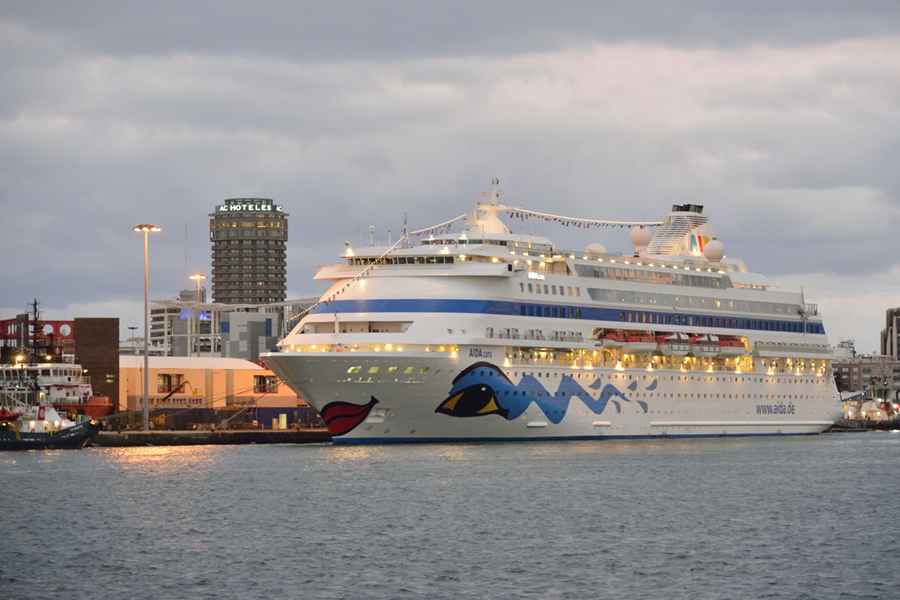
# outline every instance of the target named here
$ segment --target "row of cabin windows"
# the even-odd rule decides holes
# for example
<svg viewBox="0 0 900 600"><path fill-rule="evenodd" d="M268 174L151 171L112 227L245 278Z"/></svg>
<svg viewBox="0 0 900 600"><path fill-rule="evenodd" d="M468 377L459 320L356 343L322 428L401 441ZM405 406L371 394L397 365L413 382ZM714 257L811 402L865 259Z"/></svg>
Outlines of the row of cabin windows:
<svg viewBox="0 0 900 600"><path fill-rule="evenodd" d="M659 313L627 312L622 311L619 316L622 322L636 323L695 326L782 332L822 334L824 330L821 324L762 320L663 314ZM580 308L576 308L534 305L520 305L520 316L581 319L583 314Z"/></svg>
<svg viewBox="0 0 900 600"><path fill-rule="evenodd" d="M573 296L573 289L575 297L580 297L580 288L578 287L545 284L535 283L527 283L527 293L533 293L549 295ZM526 285L523 281L520 285L520 292L526 292Z"/></svg>
<svg viewBox="0 0 900 600"><path fill-rule="evenodd" d="M722 289L733 287L730 280L727 276L711 276L672 272L674 273L625 268L576 264L575 268L578 275L582 277L590 277L613 280L640 282L657 284L714 288Z"/></svg>
<svg viewBox="0 0 900 600"><path fill-rule="evenodd" d="M805 323L747 319L678 315L637 312L620 312L620 321L627 322L655 324L682 325L705 327L714 327L798 333L824 333L822 325L815 323Z"/></svg>
<svg viewBox="0 0 900 600"><path fill-rule="evenodd" d="M520 316L544 317L557 318L582 319L581 308L575 308L548 306L531 305L520 305Z"/></svg>

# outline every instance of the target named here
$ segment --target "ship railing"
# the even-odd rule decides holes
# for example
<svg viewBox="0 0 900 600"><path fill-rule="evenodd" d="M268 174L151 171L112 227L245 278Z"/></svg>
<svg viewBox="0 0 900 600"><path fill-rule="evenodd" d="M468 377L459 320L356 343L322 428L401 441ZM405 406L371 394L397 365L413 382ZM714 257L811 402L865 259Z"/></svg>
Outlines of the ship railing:
<svg viewBox="0 0 900 600"><path fill-rule="evenodd" d="M567 258L572 259L589 260L597 262L641 266L649 266L694 271L712 271L723 273L736 270L734 265L726 264L713 265L705 261L696 260L676 261L662 260L658 258L627 256L620 254L600 254L581 251L555 250L551 252L531 251L516 253L536 261L542 258L558 259Z"/></svg>
<svg viewBox="0 0 900 600"><path fill-rule="evenodd" d="M804 344L796 344L780 342L757 342L754 346L756 351L786 352L803 353L809 353L828 354L832 352L831 348L826 345Z"/></svg>
<svg viewBox="0 0 900 600"><path fill-rule="evenodd" d="M802 376L808 376L817 374L817 370L812 368L795 369L780 368L776 369L738 370L727 365L697 366L670 367L663 364L657 365L650 369L646 363L627 361L592 359L556 359L513 356L508 358L509 365L518 367L541 366L559 366L577 369L596 368L638 370L644 370L650 372L662 371L669 372L718 373L747 374L752 373L759 376L789 375Z"/></svg>
<svg viewBox="0 0 900 600"><path fill-rule="evenodd" d="M565 336L522 334L517 334L500 332L494 333L487 333L485 337L491 339L506 339L513 340L536 341L570 342L579 343L584 343L585 339L581 336Z"/></svg>

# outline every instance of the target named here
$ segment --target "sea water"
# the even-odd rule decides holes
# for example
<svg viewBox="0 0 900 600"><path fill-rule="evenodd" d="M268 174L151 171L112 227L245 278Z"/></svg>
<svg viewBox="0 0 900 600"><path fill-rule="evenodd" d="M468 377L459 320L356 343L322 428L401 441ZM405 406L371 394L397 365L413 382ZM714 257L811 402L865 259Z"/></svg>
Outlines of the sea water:
<svg viewBox="0 0 900 600"><path fill-rule="evenodd" d="M0 512L3 521L0 548L0 598L128 599L269 598L895 598L900 595L898 510L900 506L900 434L854 433L814 437L412 445L349 447L322 445L163 447L0 453Z"/></svg>

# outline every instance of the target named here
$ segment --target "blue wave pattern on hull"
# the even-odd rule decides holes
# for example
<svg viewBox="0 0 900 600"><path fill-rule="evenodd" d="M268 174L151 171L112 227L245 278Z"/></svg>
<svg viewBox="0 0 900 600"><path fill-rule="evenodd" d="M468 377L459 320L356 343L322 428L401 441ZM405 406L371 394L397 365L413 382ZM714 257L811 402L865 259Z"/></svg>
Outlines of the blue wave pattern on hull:
<svg viewBox="0 0 900 600"><path fill-rule="evenodd" d="M536 378L526 374L516 385L497 367L489 363L481 362L466 368L454 381L448 397L435 411L458 417L471 417L498 414L511 421L521 416L533 402L551 423L558 424L563 420L573 399L578 399L595 414L602 414L611 400L619 413L620 405L612 398L618 398L625 402L632 402L621 391L611 384L602 385L599 379L587 386L591 389L602 389L596 399L572 377L563 377L555 394L551 392ZM648 403L636 401L646 414Z"/></svg>

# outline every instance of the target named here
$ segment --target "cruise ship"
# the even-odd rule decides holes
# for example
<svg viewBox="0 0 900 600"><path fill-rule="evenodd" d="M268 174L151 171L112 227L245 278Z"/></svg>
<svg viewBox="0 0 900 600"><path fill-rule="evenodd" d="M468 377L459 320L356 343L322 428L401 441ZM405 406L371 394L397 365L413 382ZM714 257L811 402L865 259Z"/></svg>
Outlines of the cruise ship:
<svg viewBox="0 0 900 600"><path fill-rule="evenodd" d="M501 204L498 184L469 213L424 230L404 232L397 244L352 248L348 242L338 264L318 268L316 279L334 283L264 361L286 383L321 414L336 444L780 435L818 434L843 414L830 363L832 353L817 306L806 302L801 292L782 291L726 253L701 205L675 205L663 221L626 223L564 217ZM579 250L567 250L543 236L512 232L507 222L534 221L586 228L630 227L633 251L613 254L598 242Z"/></svg>

